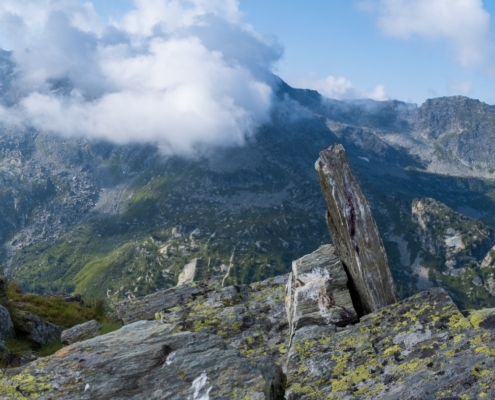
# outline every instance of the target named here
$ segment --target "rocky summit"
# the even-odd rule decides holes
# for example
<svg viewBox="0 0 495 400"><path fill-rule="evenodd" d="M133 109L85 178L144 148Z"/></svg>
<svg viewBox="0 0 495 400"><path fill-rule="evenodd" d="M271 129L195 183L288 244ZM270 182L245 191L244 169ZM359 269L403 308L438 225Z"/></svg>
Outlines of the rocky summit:
<svg viewBox="0 0 495 400"><path fill-rule="evenodd" d="M117 304L117 314L125 325L120 330L69 345L51 356L40 359L18 368L4 370L0 374L0 399L182 399L200 400L227 399L257 400L342 399L398 399L402 400L455 399L495 399L495 309L460 311L446 291L441 288L433 288L398 302L392 296L370 312L364 306L379 283L386 293L395 293L381 239L375 237L376 227L370 209L362 207L365 224L349 217L356 200L366 201L356 186L350 186L353 176L349 169L347 177L347 202L338 203L338 182L328 178L321 187L329 189L328 216L330 232L341 214L339 234L332 237L336 245L323 245L314 252L294 261L291 273L252 284L223 287L216 282L193 282L137 299L129 299ZM354 259L350 261L344 244L354 245ZM364 258L356 243L368 246ZM329 153L344 155L341 148L330 148ZM380 282L368 277L373 274L387 278ZM369 233L364 226L370 226L375 229ZM352 261L359 268L349 268Z"/></svg>
<svg viewBox="0 0 495 400"><path fill-rule="evenodd" d="M119 304L119 314L127 324L118 331L68 346L51 356L37 360L22 368L3 371L0 381L0 398L7 399L270 399L495 399L495 308L461 313L444 289L434 288L357 319L344 283L345 273L340 263L323 265L319 261L334 250L328 245L294 264L305 264L304 273L298 272L300 283L298 294L290 291L293 277L286 275L249 285L217 288L206 285L192 284L154 294L144 298ZM312 259L315 263L312 271L309 263ZM326 281L326 285L312 284Z"/></svg>

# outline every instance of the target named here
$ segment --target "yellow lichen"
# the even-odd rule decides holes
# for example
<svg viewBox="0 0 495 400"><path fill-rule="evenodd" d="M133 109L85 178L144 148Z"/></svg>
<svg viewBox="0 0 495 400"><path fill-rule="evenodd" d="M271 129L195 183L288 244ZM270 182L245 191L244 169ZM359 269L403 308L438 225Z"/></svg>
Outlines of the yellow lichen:
<svg viewBox="0 0 495 400"><path fill-rule="evenodd" d="M401 352L402 350L400 346L396 345L393 346L389 348L385 349L383 353L385 357L391 356L395 353L397 352Z"/></svg>

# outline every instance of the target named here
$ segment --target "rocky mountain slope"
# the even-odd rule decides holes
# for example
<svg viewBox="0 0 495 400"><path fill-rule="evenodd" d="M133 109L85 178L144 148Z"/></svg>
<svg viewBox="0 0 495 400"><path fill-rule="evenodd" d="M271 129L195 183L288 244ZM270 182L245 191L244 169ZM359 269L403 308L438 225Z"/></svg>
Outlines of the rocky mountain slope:
<svg viewBox="0 0 495 400"><path fill-rule="evenodd" d="M280 80L272 113L272 120L242 147L209 150L190 158L163 157L154 146L137 145L119 146L110 143L62 137L5 124L0 125L0 264L9 276L21 280L27 290L38 292L78 292L87 295L107 295L114 300L143 295L189 281L211 279L221 285L249 283L287 272L291 261L330 241L322 216L324 208L313 167L319 151L336 142L345 146L355 175L370 203L391 262L392 272L401 297L417 292L422 289L415 262L421 243L410 213L415 198L433 198L461 214L479 219L488 226L495 226L495 186L490 169L495 167L477 148L491 149L491 124L478 122L491 119L492 107L473 100L458 97L430 100L420 107L395 101L382 102L364 101L341 102L322 98L316 91L292 89ZM7 53L1 53L2 103L13 107L17 96L9 84L13 69ZM448 281L443 286L460 302L464 299ZM490 293L482 301L482 305L495 304ZM456 126L456 135L439 142Z"/></svg>

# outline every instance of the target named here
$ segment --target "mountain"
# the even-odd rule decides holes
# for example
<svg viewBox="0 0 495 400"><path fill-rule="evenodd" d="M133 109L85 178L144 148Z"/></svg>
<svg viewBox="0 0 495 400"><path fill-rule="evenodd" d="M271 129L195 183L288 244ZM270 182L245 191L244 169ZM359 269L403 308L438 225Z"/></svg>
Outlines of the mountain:
<svg viewBox="0 0 495 400"><path fill-rule="evenodd" d="M495 146L489 121L493 112L493 107L464 97L433 99L419 107L398 101L340 101L325 99L315 91L295 89L278 80L271 120L242 146L207 150L187 158L165 157L152 145L118 145L102 141L63 137L3 123L0 128L0 263L9 277L20 280L26 290L42 293L77 292L87 296L106 295L113 301L140 296L185 282L206 280L221 286L257 281L288 272L292 261L331 241L324 219L325 208L314 170L314 164L320 151L335 143L344 144L354 173L370 203L391 262L393 275L402 298L417 292L423 287L414 263L421 249L421 236L413 219L412 208L414 199L432 198L460 214L479 220L488 227L495 227L495 184L491 171L495 163L484 155ZM484 293L479 305L495 305L489 284L494 265L482 269L478 267L488 255L475 254L468 269L470 283L479 275L483 286L467 284L461 289ZM3 104L15 104L17 94L9 84L12 72L7 53L2 53L1 72ZM451 281L427 277L430 283L442 285L461 305L466 299ZM424 264L423 268L438 270L434 264Z"/></svg>

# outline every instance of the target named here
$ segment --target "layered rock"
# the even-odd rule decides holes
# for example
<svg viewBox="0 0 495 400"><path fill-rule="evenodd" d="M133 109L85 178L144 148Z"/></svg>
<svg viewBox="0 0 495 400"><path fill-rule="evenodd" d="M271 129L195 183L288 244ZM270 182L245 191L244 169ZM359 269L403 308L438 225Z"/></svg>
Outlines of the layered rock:
<svg viewBox="0 0 495 400"><path fill-rule="evenodd" d="M246 358L253 360L268 356L280 365L284 365L289 343L289 332L284 301L288 275L283 275L250 285L232 286L220 289L204 284L185 285L150 295L140 299L118 303L117 308L119 317L126 325L140 319L146 320L157 319L174 325L174 332L184 331L201 332L218 335L231 347L239 350Z"/></svg>
<svg viewBox="0 0 495 400"><path fill-rule="evenodd" d="M358 319L347 285L348 278L340 260L336 257L334 245L323 245L316 251L293 262L292 267L292 272L289 276L286 295L286 304L291 336L299 329L307 325L325 325L344 326Z"/></svg>
<svg viewBox="0 0 495 400"><path fill-rule="evenodd" d="M358 324L349 326L343 331L330 334L328 327L312 325L296 331L288 358L287 371L288 385L286 399L421 399L456 398L460 399L495 398L495 310L474 312L465 319L444 290L436 288L385 308L379 312L367 315Z"/></svg>
<svg viewBox="0 0 495 400"><path fill-rule="evenodd" d="M77 325L69 329L65 330L61 333L61 339L62 343L67 345L75 343L83 340L88 339L97 333L103 327L96 320L92 320L85 323Z"/></svg>
<svg viewBox="0 0 495 400"><path fill-rule="evenodd" d="M219 336L193 332L172 333L173 326L155 321L140 321L125 327L118 331L66 347L52 356L34 362L22 369L8 370L4 374L0 373L0 398L73 399L150 399L169 399L173 400L194 399L281 399L283 379L281 371L269 360L256 364L248 363L237 350L228 349Z"/></svg>
<svg viewBox="0 0 495 400"><path fill-rule="evenodd" d="M327 221L331 236L336 248L337 254L348 271L351 279L351 285L356 292L355 301L361 301L357 311L361 315L376 311L397 301L393 281L384 247L381 239L369 205L354 177L342 145L335 145L320 153L320 157L316 162L315 167L327 208Z"/></svg>

